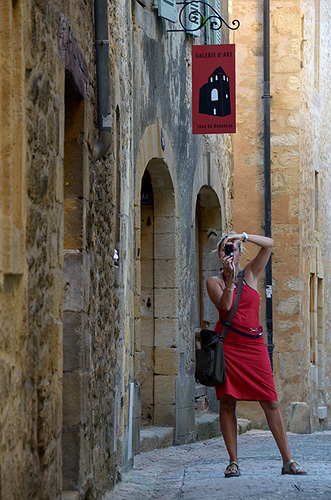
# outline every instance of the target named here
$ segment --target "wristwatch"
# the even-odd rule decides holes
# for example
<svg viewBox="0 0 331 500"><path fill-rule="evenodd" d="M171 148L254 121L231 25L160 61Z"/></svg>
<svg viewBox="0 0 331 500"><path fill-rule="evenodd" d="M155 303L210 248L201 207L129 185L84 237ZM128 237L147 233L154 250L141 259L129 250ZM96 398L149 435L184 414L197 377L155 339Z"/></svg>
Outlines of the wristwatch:
<svg viewBox="0 0 331 500"><path fill-rule="evenodd" d="M248 240L248 236L246 232L242 232L243 236L244 236L243 243L244 243Z"/></svg>

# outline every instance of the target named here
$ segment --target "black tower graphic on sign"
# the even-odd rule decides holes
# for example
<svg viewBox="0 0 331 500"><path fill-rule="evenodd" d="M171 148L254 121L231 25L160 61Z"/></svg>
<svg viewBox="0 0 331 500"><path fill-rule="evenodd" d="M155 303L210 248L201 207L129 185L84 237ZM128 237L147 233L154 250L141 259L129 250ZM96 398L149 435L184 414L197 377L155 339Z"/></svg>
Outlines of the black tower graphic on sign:
<svg viewBox="0 0 331 500"><path fill-rule="evenodd" d="M199 97L199 113L217 116L226 116L231 114L230 95L230 85L229 78L225 73L221 67L217 67L208 79L208 82L200 88Z"/></svg>

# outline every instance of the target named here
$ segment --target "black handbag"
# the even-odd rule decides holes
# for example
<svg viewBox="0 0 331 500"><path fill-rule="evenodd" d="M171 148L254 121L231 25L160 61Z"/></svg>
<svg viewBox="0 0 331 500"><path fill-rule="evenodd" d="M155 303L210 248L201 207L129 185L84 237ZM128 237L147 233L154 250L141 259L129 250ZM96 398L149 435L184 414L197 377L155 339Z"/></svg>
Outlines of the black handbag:
<svg viewBox="0 0 331 500"><path fill-rule="evenodd" d="M195 379L201 384L207 386L216 386L224 383L226 379L226 372L223 346L223 342L220 335L214 331L205 329L200 331L201 349L196 349L196 360Z"/></svg>
<svg viewBox="0 0 331 500"><path fill-rule="evenodd" d="M200 331L201 348L196 350L196 360L195 377L198 383L207 386L217 386L223 384L226 379L226 368L223 348L223 344L232 320L239 304L242 288L244 275L242 270L238 275L238 288L235 301L228 318L225 324L221 335L214 331L205 329Z"/></svg>

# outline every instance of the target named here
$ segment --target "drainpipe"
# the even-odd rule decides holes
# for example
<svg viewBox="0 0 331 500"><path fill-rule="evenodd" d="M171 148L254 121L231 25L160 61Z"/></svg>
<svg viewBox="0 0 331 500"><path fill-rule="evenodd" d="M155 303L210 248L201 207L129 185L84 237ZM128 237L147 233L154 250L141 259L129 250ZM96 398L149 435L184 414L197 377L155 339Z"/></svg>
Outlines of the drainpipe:
<svg viewBox="0 0 331 500"><path fill-rule="evenodd" d="M110 78L109 38L108 29L108 0L95 0L94 4L95 14L95 35L96 57L97 94L98 120L99 136L93 150L95 160L102 158L106 153L110 147L112 126L111 113Z"/></svg>
<svg viewBox="0 0 331 500"><path fill-rule="evenodd" d="M265 195L265 236L271 237L271 192L270 169L271 160L270 157L270 80L270 0L264 0L263 17L263 62L264 68L263 72L264 84L264 93L263 97L264 109L264 173ZM273 325L272 302L272 257L271 255L266 267L266 314L267 336L267 346L272 369L273 367Z"/></svg>

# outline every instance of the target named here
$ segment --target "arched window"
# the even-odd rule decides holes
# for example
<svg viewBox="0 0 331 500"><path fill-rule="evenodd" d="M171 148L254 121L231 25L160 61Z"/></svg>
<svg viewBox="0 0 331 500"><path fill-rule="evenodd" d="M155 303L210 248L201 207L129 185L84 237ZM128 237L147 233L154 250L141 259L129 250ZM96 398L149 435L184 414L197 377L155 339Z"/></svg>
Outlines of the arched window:
<svg viewBox="0 0 331 500"><path fill-rule="evenodd" d="M211 93L211 101L218 101L218 91L217 89L213 89Z"/></svg>

